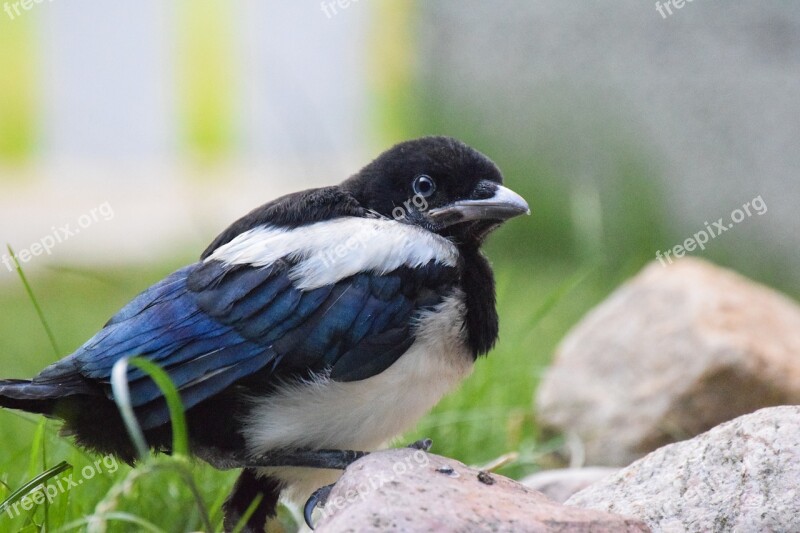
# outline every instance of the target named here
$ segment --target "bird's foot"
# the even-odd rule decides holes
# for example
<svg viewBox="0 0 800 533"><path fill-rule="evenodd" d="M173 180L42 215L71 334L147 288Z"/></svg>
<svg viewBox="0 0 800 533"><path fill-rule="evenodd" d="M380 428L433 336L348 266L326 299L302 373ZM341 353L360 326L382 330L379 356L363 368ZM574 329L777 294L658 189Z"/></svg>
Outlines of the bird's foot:
<svg viewBox="0 0 800 533"><path fill-rule="evenodd" d="M317 489L309 498L304 505L303 512L305 521L309 528L314 529L313 520L313 513L315 509L324 507L335 484L331 484ZM424 438L407 445L407 448L424 451L425 452L429 451L432 446L432 440L429 438ZM367 452L359 452L359 458L369 454Z"/></svg>
<svg viewBox="0 0 800 533"><path fill-rule="evenodd" d="M324 486L316 490L308 499L304 506L304 519L309 528L314 529L312 514L317 507L324 507L330 494L334 484L330 485Z"/></svg>

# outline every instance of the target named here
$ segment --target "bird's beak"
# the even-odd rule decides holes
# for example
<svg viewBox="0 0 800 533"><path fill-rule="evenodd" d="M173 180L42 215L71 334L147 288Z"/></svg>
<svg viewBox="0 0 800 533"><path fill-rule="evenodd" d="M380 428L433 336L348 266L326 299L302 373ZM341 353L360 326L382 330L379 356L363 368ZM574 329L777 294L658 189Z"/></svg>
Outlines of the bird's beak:
<svg viewBox="0 0 800 533"><path fill-rule="evenodd" d="M429 210L429 217L435 222L444 227L463 222L481 220L503 221L524 214L531 214L528 204L520 195L509 189L493 182L488 185L496 190L492 197L476 200L461 200L439 208Z"/></svg>

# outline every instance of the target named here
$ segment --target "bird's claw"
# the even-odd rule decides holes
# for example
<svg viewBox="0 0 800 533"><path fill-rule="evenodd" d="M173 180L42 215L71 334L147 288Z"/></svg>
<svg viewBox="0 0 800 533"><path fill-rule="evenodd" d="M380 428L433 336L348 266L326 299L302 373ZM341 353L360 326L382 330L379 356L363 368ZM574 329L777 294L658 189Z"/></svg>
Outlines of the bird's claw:
<svg viewBox="0 0 800 533"><path fill-rule="evenodd" d="M412 449L419 450L426 452L430 450L433 444L431 438L425 438L414 442L408 445L407 447Z"/></svg>
<svg viewBox="0 0 800 533"><path fill-rule="evenodd" d="M334 485L330 485L324 486L314 491L305 504L303 512L305 521L309 528L313 530L314 528L312 514L317 507L324 507Z"/></svg>
<svg viewBox="0 0 800 533"><path fill-rule="evenodd" d="M303 511L304 519L309 528L314 529L313 520L313 512L318 507L324 507L334 485L332 484L318 489L309 497L304 506ZM409 448L426 452L430 450L432 446L432 440L429 438L424 438L410 444L406 447Z"/></svg>

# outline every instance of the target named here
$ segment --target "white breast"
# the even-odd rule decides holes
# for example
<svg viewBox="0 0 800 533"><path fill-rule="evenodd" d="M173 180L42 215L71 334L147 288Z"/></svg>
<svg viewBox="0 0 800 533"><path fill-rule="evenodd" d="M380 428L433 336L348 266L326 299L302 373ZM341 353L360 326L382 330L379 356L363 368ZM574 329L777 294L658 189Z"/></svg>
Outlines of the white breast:
<svg viewBox="0 0 800 533"><path fill-rule="evenodd" d="M244 433L250 454L261 454L277 448L290 447L362 450L374 450L390 439L409 429L448 392L469 374L473 365L473 358L466 344L466 332L463 326L465 313L463 294L458 290L433 310L420 317L414 344L388 370L365 380L343 383L320 377L313 381L286 385L267 398L254 399L254 407L246 422ZM265 469L264 472L282 478L297 497L307 497L311 491L335 480L340 473L322 470L293 468L289 469Z"/></svg>

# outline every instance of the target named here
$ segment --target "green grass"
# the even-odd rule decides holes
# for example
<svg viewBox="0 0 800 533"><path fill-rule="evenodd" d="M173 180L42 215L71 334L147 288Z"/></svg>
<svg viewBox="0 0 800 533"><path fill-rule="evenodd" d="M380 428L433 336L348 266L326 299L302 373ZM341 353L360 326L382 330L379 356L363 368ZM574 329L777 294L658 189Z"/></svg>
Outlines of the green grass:
<svg viewBox="0 0 800 533"><path fill-rule="evenodd" d="M535 387L559 339L584 312L606 295L623 273L612 276L601 264L558 262L539 264L516 262L495 252L501 325L501 338L495 350L477 363L474 373L458 390L444 399L401 443L425 436L434 438L434 453L450 456L470 464L483 464L509 452L517 452L520 458L500 470L516 478L537 469L556 442L541 439L531 409ZM205 531L207 519L217 531L221 526L221 506L238 473L219 472L204 464L163 456L149 459L134 469L118 463L113 471L108 468L66 492L57 494L49 505L37 505L28 512L0 514L0 531L87 530L87 516L96 521L105 516L107 531ZM66 355L92 335L117 310L139 292L190 259L177 259L154 268L90 272L62 269L29 276L30 284L56 341ZM0 502L35 477L65 461L72 469L56 475L50 484L71 473L75 481L99 459L76 448L69 439L58 436L59 422L3 409L0 413ZM28 378L57 358L26 288L10 277L0 285L0 377ZM294 529L294 517L284 510L282 519L288 530Z"/></svg>

